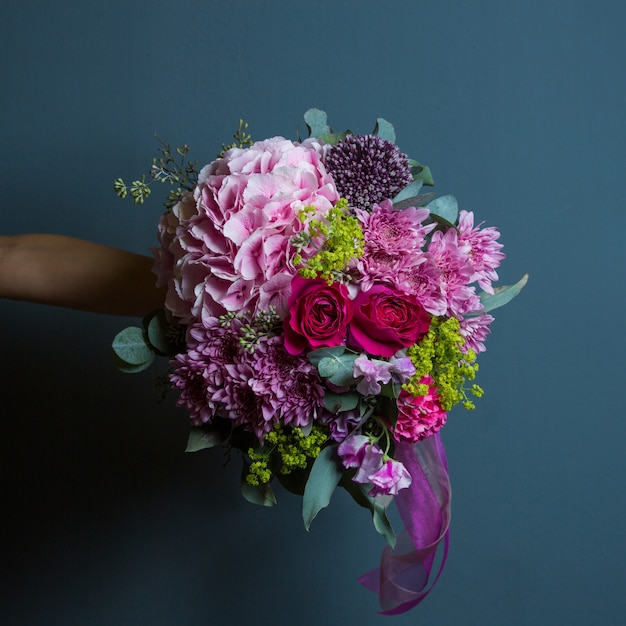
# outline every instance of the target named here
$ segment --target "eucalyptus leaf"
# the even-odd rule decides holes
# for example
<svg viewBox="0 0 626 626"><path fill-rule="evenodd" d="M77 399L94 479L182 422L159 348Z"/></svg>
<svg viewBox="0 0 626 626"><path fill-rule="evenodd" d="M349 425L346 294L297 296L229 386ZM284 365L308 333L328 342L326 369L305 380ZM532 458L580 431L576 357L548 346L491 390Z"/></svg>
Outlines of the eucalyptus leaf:
<svg viewBox="0 0 626 626"><path fill-rule="evenodd" d="M434 180L430 168L413 159L409 159L409 165L411 169L411 173L414 180L422 180L425 185L432 186L434 185Z"/></svg>
<svg viewBox="0 0 626 626"><path fill-rule="evenodd" d="M153 352L151 358L143 363L137 365L133 365L126 362L121 359L118 355L114 353L113 356L115 365L118 369L124 373L131 374L138 373L145 370L153 363L155 356Z"/></svg>
<svg viewBox="0 0 626 626"><path fill-rule="evenodd" d="M328 379L331 383L340 387L347 386L355 382L354 371L354 365L357 355L349 353L338 356L328 356L321 359L318 365L318 369L320 376Z"/></svg>
<svg viewBox="0 0 626 626"><path fill-rule="evenodd" d="M376 531L384 537L390 547L393 549L396 543L396 535L386 514L386 507L374 501L372 513L373 523Z"/></svg>
<svg viewBox="0 0 626 626"><path fill-rule="evenodd" d="M430 211L431 213L444 219L451 224L455 224L457 222L458 214L458 204L456 198L451 195L446 195L435 199L426 206Z"/></svg>
<svg viewBox="0 0 626 626"><path fill-rule="evenodd" d="M186 448L186 452L196 452L204 449L208 449L224 443L227 438L225 435L223 430L216 427L208 427L192 427L190 431Z"/></svg>
<svg viewBox="0 0 626 626"><path fill-rule="evenodd" d="M304 117L309 133L309 137L318 137L328 135L332 133L332 130L327 123L327 113L317 108L311 108L305 112Z"/></svg>
<svg viewBox="0 0 626 626"><path fill-rule="evenodd" d="M112 345L114 353L124 362L130 365L142 365L154 358L154 352L146 342L143 330L138 327L128 327L117 334L114 338Z"/></svg>
<svg viewBox="0 0 626 626"><path fill-rule="evenodd" d="M436 194L431 192L432 193L421 194L398 202L394 202L393 206L395 210L402 210L408 207L425 207L431 201L436 197Z"/></svg>
<svg viewBox="0 0 626 626"><path fill-rule="evenodd" d="M167 321L163 310L159 310L152 314L147 321L146 330L148 340L153 348L160 354L164 356L168 356L172 355L172 344L169 338L168 333L170 326Z"/></svg>
<svg viewBox="0 0 626 626"><path fill-rule="evenodd" d="M352 134L351 130L347 130L339 133L333 133L325 135L317 136L317 140L318 139L325 144L335 145L344 140L347 136Z"/></svg>
<svg viewBox="0 0 626 626"><path fill-rule="evenodd" d="M377 532L383 536L392 549L396 542L396 535L386 515L386 507L381 499L374 498L368 494L369 485L357 484L346 475L344 475L340 483L343 488L345 488L359 506L369 509L372 515L373 524Z"/></svg>
<svg viewBox="0 0 626 626"><path fill-rule="evenodd" d="M326 409L335 414L346 411L349 411L355 408L358 404L360 396L356 392L340 393L334 393L326 391L323 401Z"/></svg>
<svg viewBox="0 0 626 626"><path fill-rule="evenodd" d="M417 196L420 190L423 185L423 181L419 180L415 180L402 189L393 199L393 203L395 204L404 200L415 197Z"/></svg>
<svg viewBox="0 0 626 626"><path fill-rule="evenodd" d="M329 505L331 497L338 484L343 472L343 468L336 451L337 445L332 445L324 448L314 462L303 493L303 518L306 531L310 529L311 522L321 510Z"/></svg>
<svg viewBox="0 0 626 626"><path fill-rule="evenodd" d="M326 357L337 357L345 353L345 347L341 346L336 346L334 347L327 347L318 349L307 353L307 357L312 364L317 367L322 359Z"/></svg>
<svg viewBox="0 0 626 626"><path fill-rule="evenodd" d="M296 495L303 496L305 488L309 475L312 463L304 469L298 468L294 469L286 475L279 472L276 473L276 477L281 485L288 491Z"/></svg>
<svg viewBox="0 0 626 626"><path fill-rule="evenodd" d="M390 142L395 144L396 138L395 130L392 124L383 118L377 118L376 124L372 134L384 140L390 141Z"/></svg>
<svg viewBox="0 0 626 626"><path fill-rule="evenodd" d="M494 288L494 294L482 293L480 296L481 302L484 308L480 313L490 311L505 305L518 295L522 289L526 284L528 280L528 273L526 273L518 282L513 285L507 286L503 286Z"/></svg>

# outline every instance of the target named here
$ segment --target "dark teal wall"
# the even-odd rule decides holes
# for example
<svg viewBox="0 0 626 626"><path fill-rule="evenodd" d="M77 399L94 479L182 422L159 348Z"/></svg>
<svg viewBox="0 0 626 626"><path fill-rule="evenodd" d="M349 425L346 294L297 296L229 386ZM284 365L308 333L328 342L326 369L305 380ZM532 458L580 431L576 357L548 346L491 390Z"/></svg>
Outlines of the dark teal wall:
<svg viewBox="0 0 626 626"><path fill-rule="evenodd" d="M626 162L626 5L620 2L456 0L340 1L60 1L24 0L0 5L1 233L60 232L144 252L153 244L159 202L139 208L115 200L111 180L140 173L153 155L155 132L175 143L189 142L201 160L210 160L243 116L257 139L277 133L293 137L308 106L325 108L336 127L369 132L377 115L394 122L401 148L432 166L439 193L455 193L462 206L500 228L508 257L500 274L505 284L530 271L530 284L518 300L499 312L481 364L480 381L487 393L474 413L454 412L444 432L454 489L452 555L438 587L415 612L392 620L397 624L493 626L617 624L625 613L623 516L626 512L623 403L625 278L623 181ZM283 494L276 509L262 511L239 497L237 458L224 468L221 453L184 455L187 424L172 400L156 403L149 375L132 378L116 373L109 356L109 341L129 320L0 301L2 536L0 623L14 626L269 624L292 626L382 624L374 598L357 585L356 577L375 563L382 545L365 514L341 496L317 518L309 535L302 529L298 500Z"/></svg>

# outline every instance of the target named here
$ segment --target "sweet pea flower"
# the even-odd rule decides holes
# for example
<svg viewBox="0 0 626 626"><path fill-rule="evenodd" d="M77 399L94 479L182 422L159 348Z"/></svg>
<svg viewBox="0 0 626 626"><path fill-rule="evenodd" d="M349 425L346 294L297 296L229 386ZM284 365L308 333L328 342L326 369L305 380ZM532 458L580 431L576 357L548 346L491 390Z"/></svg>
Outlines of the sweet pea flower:
<svg viewBox="0 0 626 626"><path fill-rule="evenodd" d="M364 435L351 435L344 440L338 447L338 453L345 468L358 468L357 472L353 478L353 481L360 484L366 484L370 483L370 476L379 470L382 466L383 453L376 443L371 443L370 438Z"/></svg>
<svg viewBox="0 0 626 626"><path fill-rule="evenodd" d="M369 359L366 354L362 354L354 361L354 378L363 377L357 386L357 391L364 396L381 394L381 382L386 385L391 379L391 371L392 365L390 362L374 359Z"/></svg>
<svg viewBox="0 0 626 626"><path fill-rule="evenodd" d="M408 471L402 463L389 458L383 463L382 467L373 474L368 477L373 486L369 493L370 496L374 497L386 495L396 495L399 490L409 487L413 481Z"/></svg>

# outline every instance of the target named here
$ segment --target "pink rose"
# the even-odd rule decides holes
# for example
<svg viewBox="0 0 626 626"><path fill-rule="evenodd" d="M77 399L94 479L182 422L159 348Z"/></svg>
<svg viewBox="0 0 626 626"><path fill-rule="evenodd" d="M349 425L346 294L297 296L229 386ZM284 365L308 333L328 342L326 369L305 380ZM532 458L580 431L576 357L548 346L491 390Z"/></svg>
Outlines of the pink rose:
<svg viewBox="0 0 626 626"><path fill-rule="evenodd" d="M396 439L414 443L422 440L436 433L446 424L447 414L441 406L436 386L432 377L428 376L421 379L420 383L428 385L428 392L422 396L414 396L403 390L400 394L398 400L398 417L395 428L394 435Z"/></svg>
<svg viewBox="0 0 626 626"><path fill-rule="evenodd" d="M346 339L347 327L353 315L353 306L345 285L334 283L330 285L323 279L309 280L296 275L292 280L288 316L283 323L286 350L293 355L300 354L309 347L313 349L343 345Z"/></svg>
<svg viewBox="0 0 626 626"><path fill-rule="evenodd" d="M352 343L372 355L386 357L390 357L403 348L413 345L429 330L430 318L415 296L409 295L377 283L368 292L360 292L354 300L354 314L350 327L350 338Z"/></svg>

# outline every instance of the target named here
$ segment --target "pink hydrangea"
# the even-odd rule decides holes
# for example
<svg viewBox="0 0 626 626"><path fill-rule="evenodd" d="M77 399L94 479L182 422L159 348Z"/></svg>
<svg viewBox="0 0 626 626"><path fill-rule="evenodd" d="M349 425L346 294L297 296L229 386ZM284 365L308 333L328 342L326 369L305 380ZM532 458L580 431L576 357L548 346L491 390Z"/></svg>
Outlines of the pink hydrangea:
<svg viewBox="0 0 626 626"><path fill-rule="evenodd" d="M290 243L291 237L303 228L297 213L306 206L314 206L321 218L339 198L333 181L323 166L324 146L311 139L298 145L279 136L253 144L248 148L230 150L223 157L202 168L193 196L186 196L171 212L162 218L159 228L161 250L155 252L155 270L159 276L159 284L167 285L166 307L188 325L196 320L208 320L227 311L252 310L275 306L281 315L285 315L291 277L297 272L292 263L295 252Z"/></svg>

